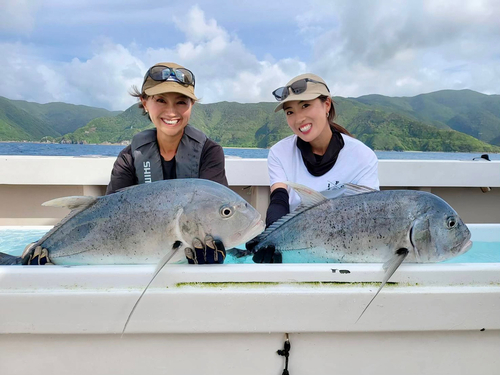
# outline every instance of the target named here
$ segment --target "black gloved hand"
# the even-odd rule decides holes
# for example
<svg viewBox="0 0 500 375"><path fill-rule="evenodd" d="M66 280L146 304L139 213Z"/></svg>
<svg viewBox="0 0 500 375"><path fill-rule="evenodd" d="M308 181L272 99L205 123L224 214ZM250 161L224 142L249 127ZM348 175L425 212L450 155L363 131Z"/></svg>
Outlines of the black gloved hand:
<svg viewBox="0 0 500 375"><path fill-rule="evenodd" d="M214 240L212 236L207 235L204 242L203 242L197 238L194 239L192 245L194 249L188 248L185 249L186 256L189 264L222 264L224 261L226 256L226 252L225 248L223 244L220 240Z"/></svg>
<svg viewBox="0 0 500 375"><path fill-rule="evenodd" d="M282 263L282 254L279 252L277 252L274 245L269 245L258 250L253 254L252 260L256 263ZM256 246L258 242L254 239L252 239L245 244L246 249L251 251Z"/></svg>
<svg viewBox="0 0 500 375"><path fill-rule="evenodd" d="M25 254L23 252L23 258L22 265L53 265L49 257L49 253L47 249L40 246L35 247ZM26 248L25 251L26 253Z"/></svg>

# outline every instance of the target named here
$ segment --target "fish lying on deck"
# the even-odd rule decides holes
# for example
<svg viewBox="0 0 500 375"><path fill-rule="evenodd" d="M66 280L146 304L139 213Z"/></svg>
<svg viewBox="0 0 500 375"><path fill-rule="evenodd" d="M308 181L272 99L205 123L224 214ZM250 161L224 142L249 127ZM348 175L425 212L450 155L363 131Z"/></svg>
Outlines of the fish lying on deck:
<svg viewBox="0 0 500 375"><path fill-rule="evenodd" d="M444 200L430 193L410 190L374 191L368 188L347 184L329 199L323 195L307 187L293 183L286 183L300 195L302 203L297 210L277 221L256 238L257 244L250 250L236 251L236 256L244 256L271 245L275 246L277 251L306 250L327 262L357 263L362 262L383 262L386 274L377 294L403 261L420 263L437 262L451 258L466 252L472 245L470 232L458 215Z"/></svg>
<svg viewBox="0 0 500 375"><path fill-rule="evenodd" d="M56 199L43 204L47 206L69 207L73 211L42 238L25 250L25 254L37 246L48 249L51 262L57 265L148 264L156 264L172 251L192 247L192 240L196 237L203 240L207 234L221 241L228 248L244 243L262 231L264 227L258 212L236 193L222 185L203 179L179 179L162 181L134 186L110 195L99 197L70 197ZM22 264L21 258L0 253L0 264ZM177 251L170 262L185 260L184 251Z"/></svg>
<svg viewBox="0 0 500 375"><path fill-rule="evenodd" d="M207 234L222 242L226 248L230 248L246 242L262 232L264 226L259 213L240 196L223 185L205 179L175 179L134 186L113 194L101 197L75 197L59 198L43 204L47 206L67 207L73 210L68 215L41 239L27 248L22 258L0 253L0 264L25 264L29 252L38 247L47 248L51 263L59 265L148 264L158 264L150 280L130 312L123 328L123 334L139 302L154 279L167 262L185 261L185 250L192 247L194 237L203 240Z"/></svg>

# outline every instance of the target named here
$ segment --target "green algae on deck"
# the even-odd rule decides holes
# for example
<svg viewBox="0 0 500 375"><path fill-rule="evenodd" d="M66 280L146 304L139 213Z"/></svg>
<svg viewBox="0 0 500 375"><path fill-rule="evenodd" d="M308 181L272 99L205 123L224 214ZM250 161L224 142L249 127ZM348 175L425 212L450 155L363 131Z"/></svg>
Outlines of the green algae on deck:
<svg viewBox="0 0 500 375"><path fill-rule="evenodd" d="M252 287L250 288L267 287L281 285L306 286L320 287L323 286L367 286L376 287L380 286L381 282L348 282L327 281L323 282L188 282L178 283L174 286L181 288L181 287L192 286L208 288L218 288L241 287ZM415 284L392 282L387 282L386 286L414 286Z"/></svg>

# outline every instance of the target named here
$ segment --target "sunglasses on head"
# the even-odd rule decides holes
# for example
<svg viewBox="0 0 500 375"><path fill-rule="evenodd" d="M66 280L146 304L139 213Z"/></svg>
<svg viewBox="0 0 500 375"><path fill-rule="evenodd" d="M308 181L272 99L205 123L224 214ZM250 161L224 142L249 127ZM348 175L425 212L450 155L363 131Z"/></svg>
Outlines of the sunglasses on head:
<svg viewBox="0 0 500 375"><path fill-rule="evenodd" d="M295 82L288 86L281 87L277 89L272 92L277 101L282 101L286 99L289 95L291 90L296 95L300 94L306 91L308 82L314 83L318 83L322 84L327 88L328 92L330 92L327 85L325 83L308 78L304 78Z"/></svg>
<svg viewBox="0 0 500 375"><path fill-rule="evenodd" d="M190 70L183 68L169 68L171 67L157 65L149 69L144 78L143 86L146 81L148 77L156 81L174 81L186 86L190 85L195 86L195 79L194 75Z"/></svg>

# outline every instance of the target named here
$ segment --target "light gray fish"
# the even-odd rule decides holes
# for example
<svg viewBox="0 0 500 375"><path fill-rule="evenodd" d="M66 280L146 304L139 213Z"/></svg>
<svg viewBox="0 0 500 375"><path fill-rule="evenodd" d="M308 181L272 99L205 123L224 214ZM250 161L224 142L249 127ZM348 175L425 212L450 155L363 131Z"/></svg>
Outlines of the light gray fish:
<svg viewBox="0 0 500 375"><path fill-rule="evenodd" d="M457 214L444 200L430 193L411 190L377 191L367 188L349 184L344 184L343 191L330 193L330 199L308 187L293 183L286 183L298 193L302 202L298 209L274 223L256 238L257 244L249 251L237 251L236 256L248 255L272 244L279 251L305 250L327 262L361 263L366 262L385 263L386 274L377 294L403 261L416 263L439 262L464 253L472 246L470 231Z"/></svg>
<svg viewBox="0 0 500 375"><path fill-rule="evenodd" d="M200 179L178 179L162 181L134 186L110 195L99 197L72 197L60 198L44 203L45 206L69 207L73 211L42 238L25 250L25 254L37 246L48 249L51 262L57 265L149 264L156 264L172 251L192 247L193 238L204 239L207 234L223 242L227 249L246 242L261 232L264 227L258 212L236 193L224 186L208 180ZM171 262L185 260L184 251L174 251ZM6 265L8 260L12 263L21 264L20 258L4 256L0 255Z"/></svg>
<svg viewBox="0 0 500 375"><path fill-rule="evenodd" d="M123 327L123 334L139 302L159 272L168 262L185 261L185 250L191 249L194 238L204 240L207 234L223 243L227 249L246 242L263 231L264 227L260 214L240 196L228 188L212 181L201 179L175 179L134 186L113 194L101 197L72 197L60 198L44 203L45 206L68 207L73 211L41 239L27 248L23 255L25 260L29 252L39 246L47 249L51 262L58 265L127 264L158 264L150 280L134 305ZM22 258L0 253L0 264L23 264Z"/></svg>

